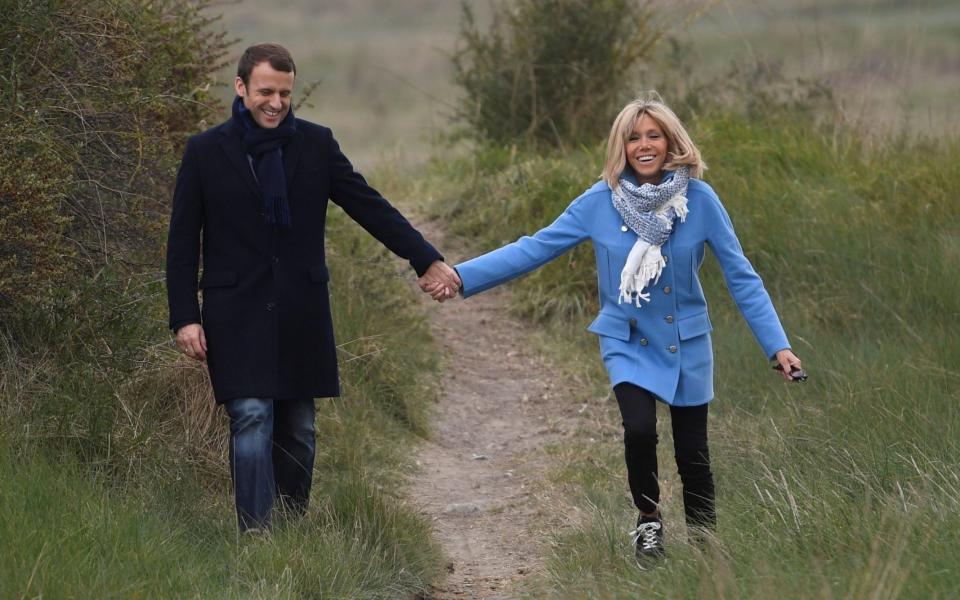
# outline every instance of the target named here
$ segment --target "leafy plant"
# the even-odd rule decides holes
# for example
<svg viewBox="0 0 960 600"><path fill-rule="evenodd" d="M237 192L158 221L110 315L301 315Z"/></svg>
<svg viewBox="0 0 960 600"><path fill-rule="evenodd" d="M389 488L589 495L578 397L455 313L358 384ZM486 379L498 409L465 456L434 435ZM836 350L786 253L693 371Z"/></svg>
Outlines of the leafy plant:
<svg viewBox="0 0 960 600"><path fill-rule="evenodd" d="M481 33L470 7L464 3L461 31L462 47L453 55L454 79L464 92L458 115L466 125L469 138L501 144L520 142L567 147L602 138L624 99L630 95L631 70L648 57L663 34L654 23L648 3L635 0L521 0L514 3L497 5L489 31Z"/></svg>
<svg viewBox="0 0 960 600"><path fill-rule="evenodd" d="M213 73L221 66L227 45L223 33L213 32L203 10L207 3L186 0L113 2L98 0L87 2L5 2L0 20L0 45L8 65L0 75L0 126L7 148L0 156L0 220L5 226L0 251L0 316L12 316L25 306L39 304L65 311L71 295L63 293L80 280L94 277L105 265L120 264L117 276L158 266L170 184L182 142L218 110L209 94Z"/></svg>

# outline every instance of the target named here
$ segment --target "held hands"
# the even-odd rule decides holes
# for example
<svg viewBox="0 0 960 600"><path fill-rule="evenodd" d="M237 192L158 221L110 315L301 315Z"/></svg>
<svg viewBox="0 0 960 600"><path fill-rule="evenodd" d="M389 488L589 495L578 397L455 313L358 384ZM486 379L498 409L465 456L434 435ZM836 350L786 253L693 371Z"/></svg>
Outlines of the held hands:
<svg viewBox="0 0 960 600"><path fill-rule="evenodd" d="M206 356L207 346L202 326L197 323L192 323L179 328L176 333L176 342L181 351L185 353L186 355L199 361L204 363Z"/></svg>
<svg viewBox="0 0 960 600"><path fill-rule="evenodd" d="M431 295L433 299L441 303L448 299L455 297L459 291L462 284L460 279L455 270L444 262L439 260L432 263L425 273L418 279L418 283L422 291Z"/></svg>
<svg viewBox="0 0 960 600"><path fill-rule="evenodd" d="M776 364L773 368L780 371L785 381L804 381L806 378L806 373L802 370L801 361L790 349L784 349L777 352L775 356Z"/></svg>

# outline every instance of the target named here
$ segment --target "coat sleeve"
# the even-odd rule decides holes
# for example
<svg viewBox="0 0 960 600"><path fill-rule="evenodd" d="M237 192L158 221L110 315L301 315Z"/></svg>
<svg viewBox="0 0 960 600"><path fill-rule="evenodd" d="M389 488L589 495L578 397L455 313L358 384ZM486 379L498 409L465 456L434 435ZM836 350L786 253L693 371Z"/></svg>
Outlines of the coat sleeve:
<svg viewBox="0 0 960 600"><path fill-rule="evenodd" d="M740 243L735 233L730 217L717 196L711 190L708 194L709 198L705 204L714 214L710 215L710 223L707 241L719 263L729 291L757 341L768 358L772 358L776 352L791 347L768 293L761 279L744 254Z"/></svg>
<svg viewBox="0 0 960 600"><path fill-rule="evenodd" d="M200 171L195 140L191 139L187 144L176 179L168 237L166 263L166 277L169 313L169 326L174 331L187 324L202 322L198 299L198 277L201 231L203 223L203 207Z"/></svg>
<svg viewBox="0 0 960 600"><path fill-rule="evenodd" d="M543 265L566 252L589 237L580 214L583 209L583 198L574 201L553 223L531 236L525 236L509 244L455 266L463 285L463 295L467 297L484 291L523 275Z"/></svg>
<svg viewBox="0 0 960 600"><path fill-rule="evenodd" d="M344 210L347 214L393 253L408 260L420 277L432 263L443 258L440 254L407 220L398 210L394 207L355 170L331 133L327 131L331 185L330 198Z"/></svg>

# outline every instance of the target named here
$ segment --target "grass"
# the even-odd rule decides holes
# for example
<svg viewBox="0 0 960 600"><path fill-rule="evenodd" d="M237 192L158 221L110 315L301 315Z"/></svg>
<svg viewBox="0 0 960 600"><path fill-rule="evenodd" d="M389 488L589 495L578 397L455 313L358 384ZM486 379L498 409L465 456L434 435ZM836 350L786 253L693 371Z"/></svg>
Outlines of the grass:
<svg viewBox="0 0 960 600"><path fill-rule="evenodd" d="M708 260L701 275L715 327L716 399L711 406L711 443L718 489L719 529L704 548L689 544L684 533L679 480L674 471L668 411L662 410L660 460L670 559L655 571L639 572L633 563L626 533L636 515L627 494L618 412L597 357L596 339L583 331L596 309L593 261L588 248L579 249L513 284L511 309L543 327L545 347L583 383L576 402L587 404L581 436L549 450L557 460L551 479L571 497L571 514L584 515L579 525L558 532L551 545L547 572L533 596L610 598L645 597L680 598L950 598L960 593L954 556L960 552L960 470L957 466L960 432L958 354L960 282L955 276L960 260L956 247L960 225L960 148L954 141L934 142L897 137L868 145L852 130L828 128L774 110L750 119L720 111L702 113L687 123L711 167L706 176L728 208L747 254L765 280L795 348L811 376L805 385L786 385L773 374L724 288L718 267ZM490 149L435 167L433 180L423 187L433 191L434 210L480 253L548 224L599 172L600 150L588 148L568 155L530 154Z"/></svg>
<svg viewBox="0 0 960 600"><path fill-rule="evenodd" d="M409 453L413 441L428 430L426 406L432 396L424 381L437 361L420 309L412 299L408 269L334 207L327 225L332 301L340 351L343 397L318 401L317 452L311 508L305 519L281 524L266 538L237 537L225 452L226 418L213 404L203 369L174 353L164 326L163 297L155 286L129 313L133 324L102 330L114 353L113 361L87 333L96 323L45 328L34 321L33 337L4 335L0 363L0 506L0 597L245 598L398 598L422 593L440 574L442 562L426 522L401 497L400 485L411 468ZM131 298L106 297L103 305L128 304ZM73 331L57 346L45 338Z"/></svg>
<svg viewBox="0 0 960 600"><path fill-rule="evenodd" d="M150 499L115 488L91 475L85 466L54 463L37 456L23 461L8 454L3 457L4 485L0 495L5 510L0 518L1 549L5 558L0 569L0 592L5 597L198 598L292 598L315 597L346 598L397 598L423 588L423 575L436 559L423 543L424 526L361 477L347 473L335 490L323 489L309 518L262 538L238 538L230 522L200 519L186 511L186 518L167 518L168 511L149 506Z"/></svg>

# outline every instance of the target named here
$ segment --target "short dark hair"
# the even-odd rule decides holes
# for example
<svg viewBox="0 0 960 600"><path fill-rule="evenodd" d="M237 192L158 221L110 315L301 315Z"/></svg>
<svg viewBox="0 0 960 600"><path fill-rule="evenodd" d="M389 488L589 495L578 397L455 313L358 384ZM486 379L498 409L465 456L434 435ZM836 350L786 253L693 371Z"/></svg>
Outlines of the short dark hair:
<svg viewBox="0 0 960 600"><path fill-rule="evenodd" d="M255 66L265 61L269 62L270 66L276 70L296 74L295 64L289 51L281 45L274 43L263 43L250 46L245 50L238 63L237 76L241 78L245 86L249 84L249 78L252 71Z"/></svg>

